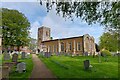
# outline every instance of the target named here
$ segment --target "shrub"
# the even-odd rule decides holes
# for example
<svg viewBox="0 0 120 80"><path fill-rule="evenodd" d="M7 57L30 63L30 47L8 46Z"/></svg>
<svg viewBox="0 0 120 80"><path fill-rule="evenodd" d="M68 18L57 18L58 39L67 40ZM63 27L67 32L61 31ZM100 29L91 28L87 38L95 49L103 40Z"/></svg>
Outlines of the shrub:
<svg viewBox="0 0 120 80"><path fill-rule="evenodd" d="M109 56L113 55L109 52L111 51L106 50L102 50L104 51L101 51L101 53L104 57L104 55Z"/></svg>

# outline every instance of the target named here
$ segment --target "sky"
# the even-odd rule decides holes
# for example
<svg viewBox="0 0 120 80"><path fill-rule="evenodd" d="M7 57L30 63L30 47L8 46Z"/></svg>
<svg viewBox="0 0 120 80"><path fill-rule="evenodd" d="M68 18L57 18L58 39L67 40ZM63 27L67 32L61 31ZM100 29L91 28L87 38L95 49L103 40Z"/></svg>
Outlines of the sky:
<svg viewBox="0 0 120 80"><path fill-rule="evenodd" d="M31 37L37 39L37 34L38 28L42 26L43 25L47 27L51 28L51 37L53 37L53 39L64 38L81 36L85 34L89 34L89 35L94 37L95 38L95 42L97 43L99 42L99 38L102 34L104 31L104 27L99 25L97 22L97 24L89 25L84 21L80 20L82 19L76 18L74 16L74 21L72 21L68 19L66 20L62 17L58 15L56 15L56 12L54 8L49 12L47 12L45 5L40 6L39 2L33 2L35 1L27 2L9 2L5 1L7 2L2 2L2 7L5 8L11 9L15 9L24 14L28 19L31 25L30 34Z"/></svg>

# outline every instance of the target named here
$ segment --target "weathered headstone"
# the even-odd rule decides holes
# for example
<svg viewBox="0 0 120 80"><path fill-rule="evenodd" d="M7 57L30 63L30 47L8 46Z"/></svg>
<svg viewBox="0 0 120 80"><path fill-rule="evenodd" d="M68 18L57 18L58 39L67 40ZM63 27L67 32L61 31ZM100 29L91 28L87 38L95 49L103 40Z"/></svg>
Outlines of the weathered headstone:
<svg viewBox="0 0 120 80"><path fill-rule="evenodd" d="M71 53L68 53L68 56L71 56Z"/></svg>
<svg viewBox="0 0 120 80"><path fill-rule="evenodd" d="M120 55L120 53L117 53L118 58Z"/></svg>
<svg viewBox="0 0 120 80"><path fill-rule="evenodd" d="M23 60L25 57L26 53L24 52L22 52L21 57Z"/></svg>
<svg viewBox="0 0 120 80"><path fill-rule="evenodd" d="M17 64L17 68L16 71L18 71L20 73L24 72L25 70L26 72L26 63L22 62Z"/></svg>
<svg viewBox="0 0 120 80"><path fill-rule="evenodd" d="M64 56L68 56L67 52L66 54L65 52Z"/></svg>
<svg viewBox="0 0 120 80"><path fill-rule="evenodd" d="M79 56L79 54L76 54L76 56Z"/></svg>
<svg viewBox="0 0 120 80"><path fill-rule="evenodd" d="M39 53L40 56L44 57L45 56L45 52L43 52Z"/></svg>
<svg viewBox="0 0 120 80"><path fill-rule="evenodd" d="M44 56L47 57L47 52L45 52Z"/></svg>
<svg viewBox="0 0 120 80"><path fill-rule="evenodd" d="M90 61L89 60L85 60L84 63L84 69L87 70L88 70L90 65Z"/></svg>
<svg viewBox="0 0 120 80"><path fill-rule="evenodd" d="M58 56L58 52L57 51L56 56Z"/></svg>
<svg viewBox="0 0 120 80"><path fill-rule="evenodd" d="M4 53L4 60L10 60L10 54L8 53Z"/></svg>
<svg viewBox="0 0 120 80"><path fill-rule="evenodd" d="M88 56L88 52L83 53L86 55L84 56Z"/></svg>
<svg viewBox="0 0 120 80"><path fill-rule="evenodd" d="M45 55L44 56L48 58L52 55L51 54L50 52L45 52Z"/></svg>
<svg viewBox="0 0 120 80"><path fill-rule="evenodd" d="M2 65L7 66L9 67L9 72L11 73L13 68L15 64L14 62L7 62Z"/></svg>
<svg viewBox="0 0 120 80"><path fill-rule="evenodd" d="M30 58L30 53L27 53L25 57L26 58Z"/></svg>
<svg viewBox="0 0 120 80"><path fill-rule="evenodd" d="M16 53L15 52L12 56L12 62L17 62L18 58L18 54Z"/></svg>
<svg viewBox="0 0 120 80"><path fill-rule="evenodd" d="M2 66L2 79L4 80L8 80L9 76L9 67L7 66Z"/></svg>
<svg viewBox="0 0 120 80"><path fill-rule="evenodd" d="M58 52L57 51L56 56L60 56L61 54L62 53Z"/></svg>

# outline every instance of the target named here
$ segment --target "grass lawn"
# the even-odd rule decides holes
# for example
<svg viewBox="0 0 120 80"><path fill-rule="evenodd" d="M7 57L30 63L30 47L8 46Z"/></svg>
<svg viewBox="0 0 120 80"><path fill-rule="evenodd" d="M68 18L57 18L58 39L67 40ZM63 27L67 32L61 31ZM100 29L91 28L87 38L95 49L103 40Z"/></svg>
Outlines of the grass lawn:
<svg viewBox="0 0 120 80"><path fill-rule="evenodd" d="M118 57L116 56L112 57L114 56L108 57L108 60L110 61L106 62L105 63L105 58L102 57L100 58L102 62L100 64L98 61L98 57L93 58L92 56L86 56L88 57L82 56L74 56L76 57L65 56L61 55L63 56L53 56L49 58L45 58L39 55L39 57L45 64L53 73L55 75L59 78L118 78ZM90 63L93 67L91 71L90 70L86 71L84 70L83 61L87 59L90 60ZM67 70L66 68L59 66L61 65L56 64L55 62L56 62L63 65L68 68Z"/></svg>
<svg viewBox="0 0 120 80"><path fill-rule="evenodd" d="M13 69L13 70L9 75L10 80L16 79L15 80L17 79L18 80L27 80L24 78L29 78L31 74L33 68L32 55L30 55L30 58L22 59L21 60L20 56L19 54L18 62L25 62L26 64L26 72L22 73L15 72L16 68L16 65ZM11 60L5 60L7 61L3 60L2 63L9 62L13 61Z"/></svg>

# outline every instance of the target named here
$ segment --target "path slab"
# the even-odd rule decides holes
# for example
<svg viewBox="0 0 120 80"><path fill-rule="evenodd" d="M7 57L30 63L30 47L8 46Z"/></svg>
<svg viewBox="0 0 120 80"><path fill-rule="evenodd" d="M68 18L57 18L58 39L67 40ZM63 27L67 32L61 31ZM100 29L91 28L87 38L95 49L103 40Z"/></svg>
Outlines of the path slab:
<svg viewBox="0 0 120 80"><path fill-rule="evenodd" d="M54 78L55 79L57 77L52 74L52 73L44 64L38 57L36 54L32 54L32 57L34 65L32 73L30 77L30 79L39 78Z"/></svg>

